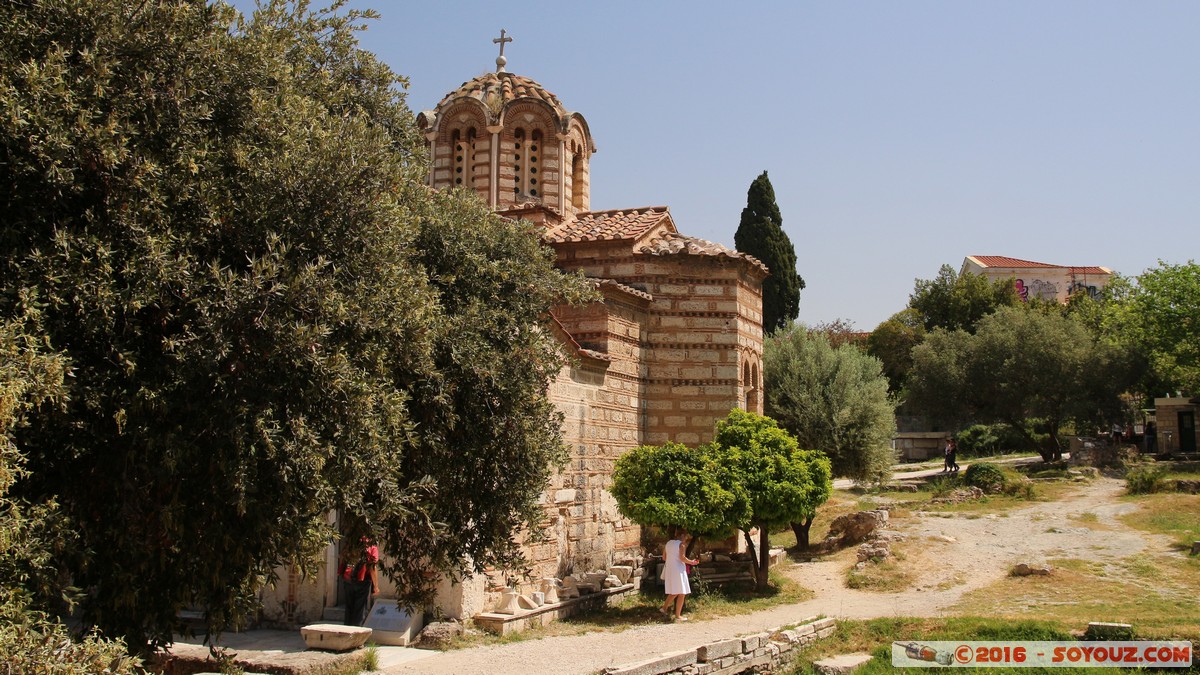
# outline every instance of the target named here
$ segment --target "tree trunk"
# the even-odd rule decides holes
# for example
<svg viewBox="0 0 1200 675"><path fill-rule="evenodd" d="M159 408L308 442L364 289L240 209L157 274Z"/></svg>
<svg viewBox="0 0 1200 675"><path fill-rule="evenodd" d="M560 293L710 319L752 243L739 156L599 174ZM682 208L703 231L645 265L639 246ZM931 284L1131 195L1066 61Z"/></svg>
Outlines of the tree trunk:
<svg viewBox="0 0 1200 675"><path fill-rule="evenodd" d="M763 593L769 589L769 569L770 559L769 536L767 528L760 526L758 553L758 559L755 564L756 590Z"/></svg>
<svg viewBox="0 0 1200 675"><path fill-rule="evenodd" d="M813 521L813 517L809 516L802 522L792 522L791 527L795 535L797 545L797 549L806 550L810 548L810 529Z"/></svg>
<svg viewBox="0 0 1200 675"><path fill-rule="evenodd" d="M1026 441L1031 447L1035 448L1044 461L1048 463L1054 461L1054 452L1039 442L1028 429L1023 421L1006 420L1004 421L1017 431Z"/></svg>
<svg viewBox="0 0 1200 675"><path fill-rule="evenodd" d="M742 531L747 543L747 549L750 554L756 568L758 559L756 547L752 537L749 533L749 529L744 529Z"/></svg>

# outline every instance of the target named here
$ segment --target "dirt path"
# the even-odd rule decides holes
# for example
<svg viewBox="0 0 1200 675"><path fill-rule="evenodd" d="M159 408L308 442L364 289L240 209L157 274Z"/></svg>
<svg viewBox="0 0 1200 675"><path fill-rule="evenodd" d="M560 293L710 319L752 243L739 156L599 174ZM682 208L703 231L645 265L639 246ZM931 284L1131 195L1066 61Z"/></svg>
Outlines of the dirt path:
<svg viewBox="0 0 1200 675"><path fill-rule="evenodd" d="M1116 500L1123 490L1123 481L1103 477L1055 502L1039 503L1001 515L943 517L939 514L917 512L894 520L891 527L907 536L906 550L916 557L920 571L912 590L887 594L845 588L846 571L854 561L850 550L826 560L793 565L787 573L817 594L809 601L740 616L676 624L641 626L621 632L598 632L585 635L557 637L433 654L427 658L386 670L390 673L456 674L593 673L605 667L649 659L662 653L687 649L711 641L765 630L818 615L846 618L872 618L890 616L941 616L967 593L1001 579L1017 562L1040 563L1052 558L1085 558L1113 562L1149 549L1160 551L1169 549L1170 539L1134 531L1116 518L1138 507ZM1070 516L1093 512L1096 526L1104 528L1103 537Z"/></svg>

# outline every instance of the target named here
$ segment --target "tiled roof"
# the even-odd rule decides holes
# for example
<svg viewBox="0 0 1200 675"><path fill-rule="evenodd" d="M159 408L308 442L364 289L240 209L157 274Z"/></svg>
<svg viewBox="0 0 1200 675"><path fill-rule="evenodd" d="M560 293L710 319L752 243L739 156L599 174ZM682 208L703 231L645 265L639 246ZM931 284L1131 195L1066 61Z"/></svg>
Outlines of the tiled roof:
<svg viewBox="0 0 1200 675"><path fill-rule="evenodd" d="M668 233L662 237L656 238L640 248L635 252L652 255L670 255L682 253L692 255L719 256L731 258L745 260L765 272L769 272L767 266L755 257L745 254L716 243L676 233Z"/></svg>
<svg viewBox="0 0 1200 675"><path fill-rule="evenodd" d="M597 288L609 287L618 289L628 294L647 300L652 301L654 297L649 293L621 283L611 279L595 279Z"/></svg>
<svg viewBox="0 0 1200 675"><path fill-rule="evenodd" d="M975 255L970 257L986 267L1036 268L1058 268L1063 266L1024 260L1003 256L983 256Z"/></svg>
<svg viewBox="0 0 1200 675"><path fill-rule="evenodd" d="M634 239L640 236L669 216L667 207L660 206L626 210L617 210L581 213L576 218L547 231L542 237L549 243L556 243Z"/></svg>
<svg viewBox="0 0 1200 675"><path fill-rule="evenodd" d="M1073 274L1110 274L1111 270L1098 266L1065 266L1024 260L1003 256L984 256L974 255L969 257L984 267L999 267L1008 268L1067 269Z"/></svg>
<svg viewBox="0 0 1200 675"><path fill-rule="evenodd" d="M602 352L582 347L566 329L555 315L551 312L549 316L552 330L566 346L576 353L585 356L602 361L606 361L610 362L615 361L613 357Z"/></svg>
<svg viewBox="0 0 1200 675"><path fill-rule="evenodd" d="M532 79L509 72L488 72L464 83L458 88L446 95L438 105L438 109L453 99L464 97L476 98L486 104L498 99L496 110L502 105L514 100L525 98L533 98L547 103L560 115L565 115L566 111L558 98Z"/></svg>

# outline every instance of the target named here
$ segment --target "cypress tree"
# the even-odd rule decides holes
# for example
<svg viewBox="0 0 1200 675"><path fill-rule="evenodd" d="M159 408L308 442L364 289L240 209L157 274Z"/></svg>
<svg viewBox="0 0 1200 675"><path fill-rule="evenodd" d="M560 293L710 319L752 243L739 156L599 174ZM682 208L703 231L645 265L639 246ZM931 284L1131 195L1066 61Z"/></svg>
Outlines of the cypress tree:
<svg viewBox="0 0 1200 675"><path fill-rule="evenodd" d="M742 212L739 227L735 235L735 246L738 251L755 257L767 265L771 274L763 283L763 329L768 333L784 327L798 316L800 291L805 287L805 282L796 271L797 258L791 241L782 228L782 216L775 200L775 194L766 170L752 182L748 191L747 205Z"/></svg>

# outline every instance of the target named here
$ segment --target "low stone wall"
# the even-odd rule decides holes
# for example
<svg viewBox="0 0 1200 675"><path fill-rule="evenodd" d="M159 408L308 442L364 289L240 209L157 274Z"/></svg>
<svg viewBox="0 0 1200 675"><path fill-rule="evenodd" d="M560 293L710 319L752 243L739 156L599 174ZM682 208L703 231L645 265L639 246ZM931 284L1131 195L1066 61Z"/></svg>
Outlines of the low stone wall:
<svg viewBox="0 0 1200 675"><path fill-rule="evenodd" d="M602 672L606 675L732 675L754 671L773 671L783 666L790 665L794 658L793 650L832 635L837 626L833 618L818 619L814 617L793 628L773 630L709 643L690 650L668 653L656 658L637 663L607 668Z"/></svg>
<svg viewBox="0 0 1200 675"><path fill-rule="evenodd" d="M502 635L544 625L583 612L599 609L616 599L635 592L637 588L634 584L628 583L617 587L609 588L527 610L521 610L516 614L503 614L492 612L486 612L476 615L473 620L476 627L495 634Z"/></svg>

